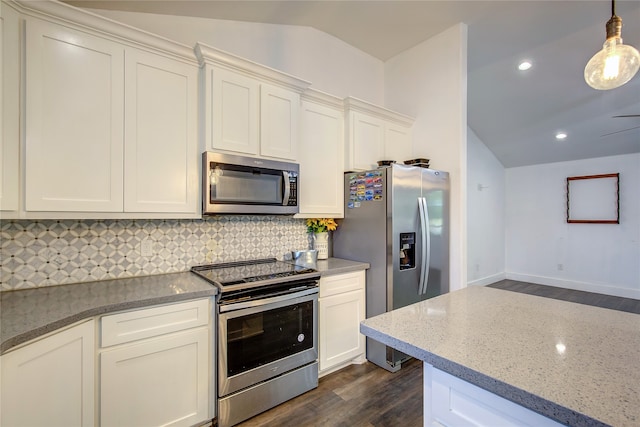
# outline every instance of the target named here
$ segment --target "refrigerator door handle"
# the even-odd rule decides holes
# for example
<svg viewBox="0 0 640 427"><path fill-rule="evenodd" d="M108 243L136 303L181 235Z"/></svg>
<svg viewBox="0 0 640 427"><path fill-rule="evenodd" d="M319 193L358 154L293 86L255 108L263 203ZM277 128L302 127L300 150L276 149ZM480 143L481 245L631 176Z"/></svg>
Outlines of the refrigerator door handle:
<svg viewBox="0 0 640 427"><path fill-rule="evenodd" d="M426 244L428 236L427 230L428 224L426 221L427 215L425 215L426 203L424 203L424 198L420 197L419 196L418 201L420 221L422 249L421 266L419 282L419 287L418 294L421 295L426 291L425 271L428 275L427 264L427 244Z"/></svg>
<svg viewBox="0 0 640 427"><path fill-rule="evenodd" d="M421 296L427 293L428 278L429 278L431 247L430 243L429 215L426 198L420 196L419 200L420 204L422 239L422 262L421 271L420 292Z"/></svg>

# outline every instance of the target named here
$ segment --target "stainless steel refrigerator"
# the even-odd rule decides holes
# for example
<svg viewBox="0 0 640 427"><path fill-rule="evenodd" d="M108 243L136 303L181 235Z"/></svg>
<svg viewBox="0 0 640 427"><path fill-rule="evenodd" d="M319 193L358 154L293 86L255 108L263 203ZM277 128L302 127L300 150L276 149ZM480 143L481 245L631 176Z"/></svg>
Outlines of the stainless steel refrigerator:
<svg viewBox="0 0 640 427"><path fill-rule="evenodd" d="M333 256L367 263L371 266L366 275L366 314L367 318L449 292L449 173L421 167L394 164L370 171L345 173L345 216L333 234ZM399 370L407 355L367 337L366 359L392 372Z"/></svg>

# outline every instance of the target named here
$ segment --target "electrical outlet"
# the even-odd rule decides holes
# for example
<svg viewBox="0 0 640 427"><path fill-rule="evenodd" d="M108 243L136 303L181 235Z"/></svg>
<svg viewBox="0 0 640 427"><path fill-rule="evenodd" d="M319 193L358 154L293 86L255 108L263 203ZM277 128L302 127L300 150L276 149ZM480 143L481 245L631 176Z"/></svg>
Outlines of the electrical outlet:
<svg viewBox="0 0 640 427"><path fill-rule="evenodd" d="M559 271L563 271L563 264L559 263L558 265L557 263L557 270Z"/></svg>
<svg viewBox="0 0 640 427"><path fill-rule="evenodd" d="M153 256L153 245L154 243L152 239L148 238L143 240L142 241L140 247L140 252L141 256L145 257L149 257Z"/></svg>

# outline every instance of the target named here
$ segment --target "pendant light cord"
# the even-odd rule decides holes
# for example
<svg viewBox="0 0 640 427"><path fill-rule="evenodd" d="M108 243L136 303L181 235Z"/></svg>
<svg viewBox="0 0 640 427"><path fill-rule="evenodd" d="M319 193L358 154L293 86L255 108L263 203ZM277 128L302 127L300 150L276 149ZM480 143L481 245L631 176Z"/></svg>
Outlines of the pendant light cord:
<svg viewBox="0 0 640 427"><path fill-rule="evenodd" d="M611 11L612 9L612 16L615 16L615 0L612 0Z"/></svg>

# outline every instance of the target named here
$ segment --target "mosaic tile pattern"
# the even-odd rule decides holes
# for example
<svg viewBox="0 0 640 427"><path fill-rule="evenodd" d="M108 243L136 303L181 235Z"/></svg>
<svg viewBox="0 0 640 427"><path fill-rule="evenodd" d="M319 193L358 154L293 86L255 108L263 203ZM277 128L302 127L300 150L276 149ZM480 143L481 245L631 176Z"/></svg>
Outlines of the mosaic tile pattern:
<svg viewBox="0 0 640 427"><path fill-rule="evenodd" d="M310 243L304 220L278 216L222 216L193 220L74 220L0 221L0 290L4 291L110 279L187 271L192 265L272 257L282 259L285 253L292 250L308 248ZM143 256L143 245L151 246L151 256Z"/></svg>

